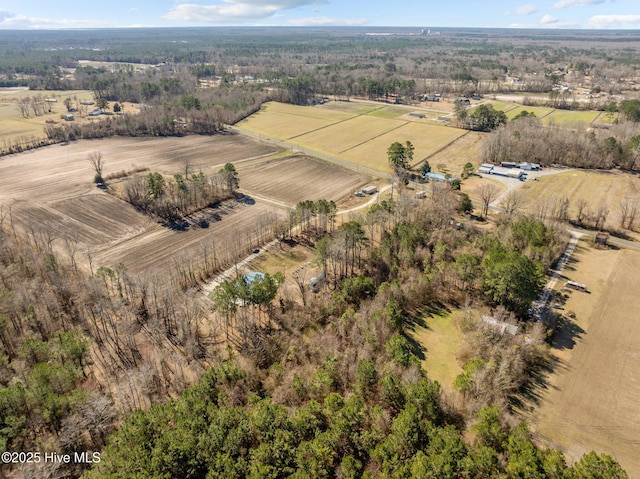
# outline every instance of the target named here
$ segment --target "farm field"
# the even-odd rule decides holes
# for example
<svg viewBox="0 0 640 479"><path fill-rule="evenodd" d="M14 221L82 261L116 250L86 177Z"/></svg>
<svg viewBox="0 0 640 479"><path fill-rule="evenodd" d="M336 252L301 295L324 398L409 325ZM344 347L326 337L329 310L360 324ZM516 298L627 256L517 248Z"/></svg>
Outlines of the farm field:
<svg viewBox="0 0 640 479"><path fill-rule="evenodd" d="M504 111L505 113L509 111L517 108L522 105L514 103L502 101L492 100L488 102L489 104L493 105L494 109Z"/></svg>
<svg viewBox="0 0 640 479"><path fill-rule="evenodd" d="M555 109L546 107L532 106L523 106L522 104L505 101L500 101L492 100L490 102L495 109L504 111L509 119L513 118L523 111L533 112L543 123L548 124L552 123L568 127L585 126L594 123L610 124L609 118L605 118L606 113L594 110L587 111L567 110Z"/></svg>
<svg viewBox="0 0 640 479"><path fill-rule="evenodd" d="M274 102L270 102L263 105L259 111L236 125L241 128L245 128L256 133L282 140L287 140L336 123L347 120L359 114L357 113L325 109L318 107L304 107Z"/></svg>
<svg viewBox="0 0 640 479"><path fill-rule="evenodd" d="M523 184L520 190L524 196L527 203L527 208L532 209L536 203L566 195L569 200L569 218L575 218L577 213L577 203L582 200L586 201L588 212L593 214L600 205L606 205L609 210L605 226L612 228L620 228L620 203L626 196L637 197L640 193L640 180L634 176L614 171L605 173L594 171L573 170L557 174L537 177L537 181L528 181Z"/></svg>
<svg viewBox="0 0 640 479"><path fill-rule="evenodd" d="M260 111L239 123L238 127L263 135L271 136L276 139L289 142L294 146L338 157L357 165L369 167L381 172L387 173L391 171L386 153L390 144L396 141L402 142L411 141L415 147L414 158L416 163L432 155L466 133L465 130L435 124L404 120L412 110L395 106L383 106L373 105L362 102L332 102L312 107L285 105L271 102L265 105Z"/></svg>
<svg viewBox="0 0 640 479"><path fill-rule="evenodd" d="M333 164L307 156L291 156L284 158L271 160L254 164L239 170L241 188L286 204L292 207L298 202L308 199L315 200L324 199L337 201L346 195L361 187L369 181L368 176L354 172Z"/></svg>
<svg viewBox="0 0 640 479"><path fill-rule="evenodd" d="M325 153L337 155L355 147L366 143L390 131L398 129L407 123L391 119L375 117L368 115L354 117L342 122L328 126L324 128L295 137L295 142L307 146L311 149ZM386 147L383 154L386 156Z"/></svg>
<svg viewBox="0 0 640 479"><path fill-rule="evenodd" d="M157 223L147 226L141 234L133 236L94 253L94 264L114 266L123 263L130 272L139 273L157 270L166 272L167 268L176 270L179 263L186 262L200 263L206 254L212 255L215 249L217 258L223 256L223 251L236 251L240 254L256 246L260 246L254 234L256 227L264 220L284 217L273 207L257 203L248 205L231 200L223 203L217 208L205 210L201 213L209 217L214 216L218 221L211 221L208 228L193 226L185 231L174 231Z"/></svg>
<svg viewBox="0 0 640 479"><path fill-rule="evenodd" d="M388 172L392 171L388 162L387 151L389 145L396 141L402 142L411 141L414 146L414 164L419 164L424 158L428 158L467 133L465 130L437 125L408 122L398 128L389 131L349 150L339 155L350 162L358 162L362 165L366 165L379 171ZM453 151L449 154L454 155Z"/></svg>
<svg viewBox="0 0 640 479"><path fill-rule="evenodd" d="M539 390L539 402L524 413L533 430L543 443L563 448L569 461L577 460L583 454L591 450L611 455L626 469L630 477L640 477L640 457L637 453L640 442L640 420L637 409L640 392L640 327L635 308L639 288L640 252L625 250L595 250L580 243L566 273L567 278L587 285L589 293L572 291L564 307L566 311L573 311L577 315L557 334L552 351L557 359L553 374L548 375L546 388Z"/></svg>
<svg viewBox="0 0 640 479"><path fill-rule="evenodd" d="M156 223L126 203L96 188L92 182L94 172L87 158L91 152L102 152L105 163L103 175L143 166L170 175L183 171L188 161L191 171L216 172L227 162L241 162L274 153L278 149L235 135L221 135L213 137L195 136L180 138L119 138L99 140L84 140L64 146L56 145L6 157L0 159L0 206L6 211L10 208L16 227L55 239L54 244L64 256L68 242L74 242L83 259L87 250L91 250L94 260L111 267L123 261L131 271L139 271L175 256L191 253L209 241L223 242L226 237L245 243L248 234L253 234L255 227L272 214L276 214L276 209L262 205L244 205L233 202L218 211L208 211L211 219L209 228L193 228L188 231L173 231Z"/></svg>

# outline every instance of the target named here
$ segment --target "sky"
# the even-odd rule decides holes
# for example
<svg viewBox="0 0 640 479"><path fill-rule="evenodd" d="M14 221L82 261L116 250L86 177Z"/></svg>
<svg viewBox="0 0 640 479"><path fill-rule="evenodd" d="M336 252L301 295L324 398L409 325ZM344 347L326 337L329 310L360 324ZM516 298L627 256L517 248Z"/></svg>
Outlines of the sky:
<svg viewBox="0 0 640 479"><path fill-rule="evenodd" d="M546 28L597 29L640 29L640 0L541 0L537 1L489 0L484 1L384 0L105 0L0 0L0 29L34 29L138 27L235 26L400 26L433 28L444 27Z"/></svg>

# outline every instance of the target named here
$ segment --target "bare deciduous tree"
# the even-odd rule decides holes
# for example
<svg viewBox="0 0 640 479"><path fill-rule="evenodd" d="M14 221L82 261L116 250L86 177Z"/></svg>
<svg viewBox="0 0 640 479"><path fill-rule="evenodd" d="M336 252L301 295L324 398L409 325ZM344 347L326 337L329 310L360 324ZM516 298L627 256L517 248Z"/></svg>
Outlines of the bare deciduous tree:
<svg viewBox="0 0 640 479"><path fill-rule="evenodd" d="M103 183L104 181L102 175L103 170L104 166L104 161L103 156L101 152L93 152L89 155L88 159L95 171L95 175L94 180L95 183Z"/></svg>
<svg viewBox="0 0 640 479"><path fill-rule="evenodd" d="M501 205L506 215L510 217L517 213L520 209L524 203L524 198L522 194L517 190L513 190L506 195L502 201Z"/></svg>
<svg viewBox="0 0 640 479"><path fill-rule="evenodd" d="M578 224L582 224L586 216L587 212L586 207L587 209L587 201L583 198L581 198L577 200L576 205L577 211L576 216L576 220Z"/></svg>
<svg viewBox="0 0 640 479"><path fill-rule="evenodd" d="M492 183L484 183L476 189L475 192L480 198L483 204L482 209L482 216L485 217L487 216L489 206L491 202L495 200L498 196L499 192L498 188Z"/></svg>

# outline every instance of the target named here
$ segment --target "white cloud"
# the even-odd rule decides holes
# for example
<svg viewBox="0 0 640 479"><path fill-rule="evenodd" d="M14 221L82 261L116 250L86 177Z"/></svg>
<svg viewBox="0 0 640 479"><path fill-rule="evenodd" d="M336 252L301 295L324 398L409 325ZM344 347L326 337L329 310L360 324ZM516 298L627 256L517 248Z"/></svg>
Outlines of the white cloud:
<svg viewBox="0 0 640 479"><path fill-rule="evenodd" d="M548 14L543 16L540 20L540 24L542 25L546 25L555 24L559 22L560 21L556 18Z"/></svg>
<svg viewBox="0 0 640 479"><path fill-rule="evenodd" d="M596 5L601 4L606 2L606 0L560 0L552 7L557 10L558 10L575 6L585 6Z"/></svg>
<svg viewBox="0 0 640 479"><path fill-rule="evenodd" d="M634 14L612 14L608 15L596 15L591 17L587 23L587 28L597 29L614 28L640 28L640 15Z"/></svg>
<svg viewBox="0 0 640 479"><path fill-rule="evenodd" d="M518 15L529 15L534 13L538 10L536 6L536 5L531 4L528 4L517 7L514 12L514 13Z"/></svg>
<svg viewBox="0 0 640 479"><path fill-rule="evenodd" d="M54 19L30 17L20 14L15 14L4 10L0 10L0 29L39 29L58 28L87 27L102 27L107 26L105 22L99 21L64 19Z"/></svg>
<svg viewBox="0 0 640 479"><path fill-rule="evenodd" d="M537 24L527 24L515 23L508 26L507 28L517 28L521 29L540 28L574 28L578 26L578 24L574 22L566 22L562 21L557 18L547 14L541 17Z"/></svg>
<svg viewBox="0 0 640 479"><path fill-rule="evenodd" d="M297 26L352 26L363 25L369 22L366 18L350 19L341 19L317 16L319 17L296 18L288 21L289 24Z"/></svg>
<svg viewBox="0 0 640 479"><path fill-rule="evenodd" d="M171 20L192 21L210 23L236 22L241 23L272 17L282 10L288 10L312 4L324 4L327 0L223 0L222 3L211 5L202 5L187 3L178 4L167 13L163 18Z"/></svg>

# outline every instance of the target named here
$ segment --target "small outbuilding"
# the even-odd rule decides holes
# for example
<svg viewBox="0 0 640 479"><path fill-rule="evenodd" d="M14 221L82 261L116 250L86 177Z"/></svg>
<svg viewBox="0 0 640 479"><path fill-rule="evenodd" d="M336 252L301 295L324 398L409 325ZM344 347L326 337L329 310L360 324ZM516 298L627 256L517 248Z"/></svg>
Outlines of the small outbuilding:
<svg viewBox="0 0 640 479"><path fill-rule="evenodd" d="M595 238L595 243L603 246L607 246L609 237L609 234L605 232L597 232Z"/></svg>

